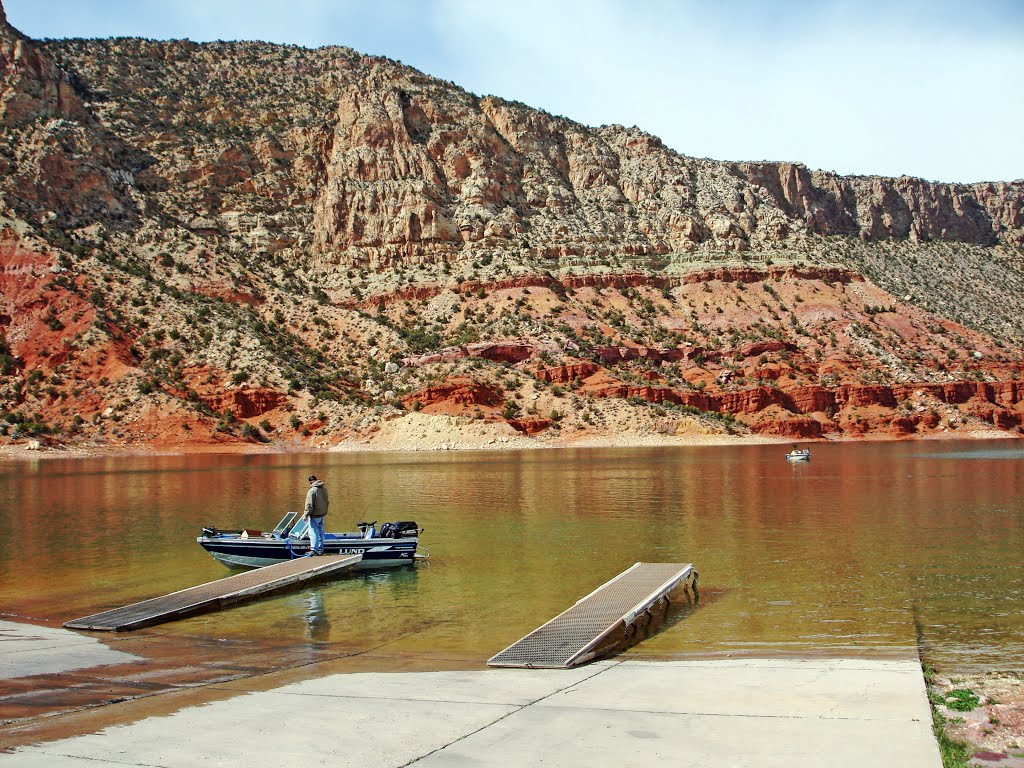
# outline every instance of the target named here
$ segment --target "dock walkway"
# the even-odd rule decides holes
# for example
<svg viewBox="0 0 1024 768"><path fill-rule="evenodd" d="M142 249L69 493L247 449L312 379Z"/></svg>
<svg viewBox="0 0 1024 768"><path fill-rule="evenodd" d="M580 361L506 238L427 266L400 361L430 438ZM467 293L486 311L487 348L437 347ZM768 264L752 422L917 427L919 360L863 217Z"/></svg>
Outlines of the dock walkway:
<svg viewBox="0 0 1024 768"><path fill-rule="evenodd" d="M300 583L339 573L357 564L362 558L362 554L325 556L309 558L303 557L253 570L129 605L66 622L65 627L76 629L115 631L132 630L219 609L231 604L249 600Z"/></svg>
<svg viewBox="0 0 1024 768"><path fill-rule="evenodd" d="M594 659L618 632L625 632L637 618L691 575L695 584L697 575L692 564L666 563L637 563L575 603L573 606L488 660L488 667L568 668Z"/></svg>

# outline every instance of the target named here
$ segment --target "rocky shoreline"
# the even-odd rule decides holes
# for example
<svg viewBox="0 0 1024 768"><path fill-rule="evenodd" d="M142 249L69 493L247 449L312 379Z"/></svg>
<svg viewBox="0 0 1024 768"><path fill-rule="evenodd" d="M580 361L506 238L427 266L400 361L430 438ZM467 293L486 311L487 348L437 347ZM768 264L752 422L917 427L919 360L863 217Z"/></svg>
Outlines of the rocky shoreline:
<svg viewBox="0 0 1024 768"><path fill-rule="evenodd" d="M384 421L362 432L316 440L311 443L287 442L257 443L252 442L188 443L154 441L148 442L56 444L47 445L32 441L12 442L0 446L0 460L32 460L128 455L256 454L339 452L412 452L557 449L562 448L624 448L764 445L768 444L789 445L794 441L783 437L695 430L691 432L664 434L628 429L612 434L596 431L558 435L528 436L501 422L476 421L448 415L411 413L401 419ZM1015 440L1017 435L994 429L932 434L915 438L919 440ZM866 438L843 436L825 440L810 441L807 445L842 442L893 441L881 436Z"/></svg>
<svg viewBox="0 0 1024 768"><path fill-rule="evenodd" d="M969 766L990 766L994 768L1021 768L1024 764L1024 669L958 675L937 672L924 665L926 679L937 726L942 728L951 745L948 749L963 758Z"/></svg>

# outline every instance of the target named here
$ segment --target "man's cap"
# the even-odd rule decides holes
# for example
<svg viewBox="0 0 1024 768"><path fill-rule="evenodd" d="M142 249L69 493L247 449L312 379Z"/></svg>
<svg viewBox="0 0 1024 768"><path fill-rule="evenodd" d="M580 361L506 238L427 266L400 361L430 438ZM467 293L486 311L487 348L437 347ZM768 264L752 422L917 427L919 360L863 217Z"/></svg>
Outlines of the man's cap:
<svg viewBox="0 0 1024 768"><path fill-rule="evenodd" d="M310 475L308 478L308 482L312 483L313 482L317 481L318 477L314 475Z"/></svg>

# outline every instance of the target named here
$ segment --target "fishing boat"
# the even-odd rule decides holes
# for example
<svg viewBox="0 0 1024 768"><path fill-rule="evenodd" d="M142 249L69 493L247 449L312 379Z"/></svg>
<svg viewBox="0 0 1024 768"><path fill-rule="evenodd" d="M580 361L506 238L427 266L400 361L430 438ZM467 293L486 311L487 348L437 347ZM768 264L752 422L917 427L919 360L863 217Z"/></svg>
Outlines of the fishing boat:
<svg viewBox="0 0 1024 768"><path fill-rule="evenodd" d="M226 530L205 526L196 541L222 564L232 568L257 568L309 555L308 521L295 512L288 512L270 532L253 529ZM324 555L351 554L362 554L363 558L355 569L362 569L404 565L424 556L417 554L420 529L414 521L384 523L378 528L375 521L357 523L358 532L324 533Z"/></svg>
<svg viewBox="0 0 1024 768"><path fill-rule="evenodd" d="M811 456L811 452L809 448L801 449L794 448L791 452L786 454L786 459L789 461L809 461Z"/></svg>

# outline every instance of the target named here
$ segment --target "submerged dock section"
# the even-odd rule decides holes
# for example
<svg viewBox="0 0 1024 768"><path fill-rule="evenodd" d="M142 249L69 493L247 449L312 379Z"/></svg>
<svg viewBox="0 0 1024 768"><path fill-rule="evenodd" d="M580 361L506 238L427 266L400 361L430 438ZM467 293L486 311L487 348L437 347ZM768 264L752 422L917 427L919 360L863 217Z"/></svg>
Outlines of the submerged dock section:
<svg viewBox="0 0 1024 768"><path fill-rule="evenodd" d="M630 626L658 601L691 576L695 585L698 576L692 564L666 563L637 563L577 602L571 607L531 633L488 660L487 665L495 667L568 668L592 660L617 640L625 640Z"/></svg>
<svg viewBox="0 0 1024 768"><path fill-rule="evenodd" d="M231 604L245 601L304 582L340 573L356 565L362 558L361 554L300 558L260 568L144 601L66 622L65 627L77 629L113 631L128 631L219 609Z"/></svg>

